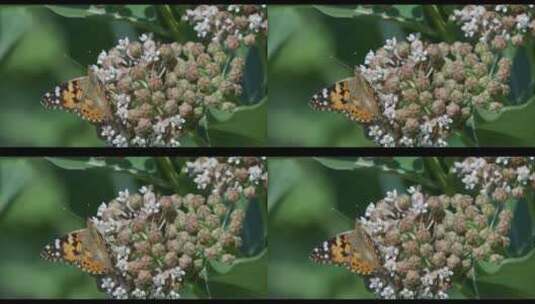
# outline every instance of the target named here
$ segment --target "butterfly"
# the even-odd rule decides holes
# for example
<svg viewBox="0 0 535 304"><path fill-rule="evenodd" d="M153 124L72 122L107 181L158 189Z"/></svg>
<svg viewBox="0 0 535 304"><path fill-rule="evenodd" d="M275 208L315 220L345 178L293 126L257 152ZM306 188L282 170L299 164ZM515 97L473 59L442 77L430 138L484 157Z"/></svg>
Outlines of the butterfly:
<svg viewBox="0 0 535 304"><path fill-rule="evenodd" d="M86 228L74 231L62 237L57 239L45 246L41 253L41 257L46 260L55 262L60 261L79 267L82 270L94 275L101 275L111 273L113 266L108 246L94 223L88 218Z"/></svg>
<svg viewBox="0 0 535 304"><path fill-rule="evenodd" d="M332 264L345 267L350 271L362 275L370 275L377 271L381 265L381 259L380 254L375 244L359 222L357 222L354 229L337 235L335 237L323 242L320 246L315 247L312 251L310 258L313 262L324 264Z"/></svg>
<svg viewBox="0 0 535 304"><path fill-rule="evenodd" d="M344 79L329 87L323 89L312 97L310 104L313 109L321 111L333 111L345 114L350 119L365 124L372 123L377 117L380 111L377 96L370 84L358 71L355 71L355 76Z"/></svg>
<svg viewBox="0 0 535 304"><path fill-rule="evenodd" d="M111 117L111 112L107 97L102 85L91 68L89 68L88 76L78 77L56 86L53 91L45 93L41 101L42 105L46 108L62 109L77 114L83 118L93 123L102 123Z"/></svg>

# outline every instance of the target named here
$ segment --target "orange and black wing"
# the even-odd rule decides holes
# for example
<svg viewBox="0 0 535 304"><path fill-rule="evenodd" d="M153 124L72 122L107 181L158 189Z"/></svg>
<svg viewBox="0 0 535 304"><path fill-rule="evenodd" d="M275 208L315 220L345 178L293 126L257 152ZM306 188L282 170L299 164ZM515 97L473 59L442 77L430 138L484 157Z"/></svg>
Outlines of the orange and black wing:
<svg viewBox="0 0 535 304"><path fill-rule="evenodd" d="M341 113L350 119L365 124L370 123L376 118L378 111L378 107L376 102L375 95L371 95L369 85L366 81L358 77L351 77L338 82L331 86L323 89L311 98L310 105L314 110L323 111L331 111Z"/></svg>
<svg viewBox="0 0 535 304"><path fill-rule="evenodd" d="M84 271L94 275L101 275L109 272L110 268L109 263L98 255L97 256L92 248L95 244L91 244L89 233L87 229L82 229L70 233L60 238L58 238L46 245L41 253L42 258L48 261L59 262L63 262L77 267Z"/></svg>
<svg viewBox="0 0 535 304"><path fill-rule="evenodd" d="M371 275L379 266L379 259L372 242L362 242L355 245L355 231L350 231L338 235L335 237L323 242L320 246L315 247L312 251L310 257L313 262L324 264L331 264L343 267L352 272L362 275Z"/></svg>
<svg viewBox="0 0 535 304"><path fill-rule="evenodd" d="M313 262L324 264L333 264L333 265L345 267L349 269L352 252L351 244L348 237L350 232L346 232L338 235L335 237L327 240L317 247L313 248L310 258Z"/></svg>
<svg viewBox="0 0 535 304"><path fill-rule="evenodd" d="M91 83L90 77L79 77L63 83L55 87L54 90L45 93L41 101L42 105L48 109L60 109L74 113L87 120L93 123L101 123L108 117L109 113L105 100L98 100L104 98L101 91L94 87L98 84Z"/></svg>

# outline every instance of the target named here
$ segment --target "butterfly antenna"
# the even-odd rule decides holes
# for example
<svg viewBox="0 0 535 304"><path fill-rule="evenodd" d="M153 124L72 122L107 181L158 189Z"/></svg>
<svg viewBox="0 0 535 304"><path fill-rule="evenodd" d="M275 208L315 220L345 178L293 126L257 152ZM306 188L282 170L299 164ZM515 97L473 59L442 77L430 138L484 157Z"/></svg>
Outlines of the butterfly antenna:
<svg viewBox="0 0 535 304"><path fill-rule="evenodd" d="M330 58L332 60L337 64L345 69L349 70L349 71L353 72L353 68L349 65L345 63L337 58L331 55Z"/></svg>

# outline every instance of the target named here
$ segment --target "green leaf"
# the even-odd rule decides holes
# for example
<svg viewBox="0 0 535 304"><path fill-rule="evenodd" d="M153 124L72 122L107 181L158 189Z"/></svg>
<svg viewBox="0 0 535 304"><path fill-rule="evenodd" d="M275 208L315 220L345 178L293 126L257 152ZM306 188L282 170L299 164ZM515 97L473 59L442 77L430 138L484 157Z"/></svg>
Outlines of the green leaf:
<svg viewBox="0 0 535 304"><path fill-rule="evenodd" d="M430 28L424 23L421 5L393 5L389 7L383 8L380 6L369 7L360 5L356 7L325 5L315 5L314 7L321 12L331 17L340 18L354 18L368 16L395 22L404 27L432 36L436 36L437 34L434 30Z"/></svg>
<svg viewBox="0 0 535 304"><path fill-rule="evenodd" d="M264 46L255 47L247 48L248 50L245 56L246 60L243 77L242 88L243 86L242 104L251 105L259 102L265 95L265 90L264 85L265 81L264 77L265 75L262 62L263 60L262 56L265 56L265 50L259 49Z"/></svg>
<svg viewBox="0 0 535 304"><path fill-rule="evenodd" d="M354 7L345 6L323 5L316 5L312 7L314 7L322 13L327 15L331 17L340 18L352 18L356 16L355 9Z"/></svg>
<svg viewBox="0 0 535 304"><path fill-rule="evenodd" d="M282 201L282 198L291 190L295 188L296 183L303 179L303 173L300 167L296 162L295 159L283 158L285 159L274 159L269 158L268 161L269 183L267 199L269 213L276 204Z"/></svg>
<svg viewBox="0 0 535 304"><path fill-rule="evenodd" d="M70 6L62 5L47 5L45 6L55 13L64 17L71 18L83 18L93 16L103 16L112 17L118 19L122 19L134 22L138 22L142 20L151 21L156 21L156 13L153 5L88 5L90 6L82 5L74 5Z"/></svg>
<svg viewBox="0 0 535 304"><path fill-rule="evenodd" d="M328 158L318 157L314 159L316 160L326 167L336 170L352 170L363 167L374 167L373 161L365 160L358 157L354 158L348 158L344 157L344 158L339 157L335 158Z"/></svg>
<svg viewBox="0 0 535 304"><path fill-rule="evenodd" d="M267 250L265 250L255 257L237 259L232 265L226 264L211 260L208 264L208 283L211 294L214 298L240 298L261 297L267 295Z"/></svg>
<svg viewBox="0 0 535 304"><path fill-rule="evenodd" d="M4 7L0 9L0 60L10 52L20 39L26 32L26 31L32 27L32 18L26 7Z"/></svg>
<svg viewBox="0 0 535 304"><path fill-rule="evenodd" d="M480 263L476 264L477 277L476 277L479 293L482 298L535 298L535 289L533 283L533 275L535 272L535 250L533 250L527 255L520 258L512 258L506 259L500 266L489 263Z"/></svg>
<svg viewBox="0 0 535 304"><path fill-rule="evenodd" d="M500 112L493 112L477 108L474 114L475 128L475 132L480 145L481 146L535 146L535 129L530 127L533 122L533 117L535 117L535 98L532 98L525 104L517 106L510 106L504 107Z"/></svg>
<svg viewBox="0 0 535 304"><path fill-rule="evenodd" d="M55 13L64 17L71 18L83 18L95 15L101 15L105 13L105 12L99 9L92 9L85 6L73 6L53 5L44 5L49 9Z"/></svg>
<svg viewBox="0 0 535 304"><path fill-rule="evenodd" d="M396 173L400 174L411 173L423 173L423 165L420 157L406 157L384 158L366 158L362 157L352 158L348 157L326 158L319 157L315 159L327 167L336 170L353 170L363 168L373 168L390 173Z"/></svg>
<svg viewBox="0 0 535 304"><path fill-rule="evenodd" d="M291 37L295 33L298 26L299 16L294 7L290 7L286 6L282 7L274 6L270 7L268 16L269 20L270 32L268 36L267 53L268 59L272 57Z"/></svg>
<svg viewBox="0 0 535 304"><path fill-rule="evenodd" d="M448 292L449 299L467 299L468 297L464 294L463 294L461 289L460 288L457 284L454 284L453 286Z"/></svg>
<svg viewBox="0 0 535 304"><path fill-rule="evenodd" d="M423 16L422 5L392 5L391 8L393 9L388 9L390 15L393 16L399 15L399 16L408 20L412 19L416 21L421 22L423 21Z"/></svg>
<svg viewBox="0 0 535 304"><path fill-rule="evenodd" d="M356 159L352 158L328 158L318 157L314 159L330 169L339 170L373 169L383 173L396 175L402 178L432 189L437 189L437 185L423 175L423 165L420 158L411 158L401 161L403 158L395 158L391 159L383 158L365 158L361 157Z"/></svg>
<svg viewBox="0 0 535 304"><path fill-rule="evenodd" d="M67 158L47 157L46 159L50 162L59 167L68 170L78 170L99 169L103 169L130 175L143 181L149 183L168 189L172 189L172 183L163 180L157 176L156 166L153 159L149 157L128 157L120 158L114 157L110 158L102 157L72 158Z"/></svg>
<svg viewBox="0 0 535 304"><path fill-rule="evenodd" d="M243 223L241 235L242 241L240 251L247 256L252 256L257 254L266 248L267 228L267 212L265 194L262 198L249 200L242 196L241 200L245 211L245 217Z"/></svg>
<svg viewBox="0 0 535 304"><path fill-rule="evenodd" d="M44 5L53 12L61 16L69 18L103 17L128 22L134 26L166 36L170 36L169 32L157 24L156 14L154 5L72 5L68 6L62 5Z"/></svg>
<svg viewBox="0 0 535 304"><path fill-rule="evenodd" d="M82 170L99 167L105 167L105 162L101 159L95 157L83 158L65 158L47 157L46 159L55 165L61 168L69 170Z"/></svg>
<svg viewBox="0 0 535 304"><path fill-rule="evenodd" d="M206 124L206 128L209 140L212 146L256 146L264 144L266 137L266 126L267 122L266 103L266 97L260 103L250 106L241 106L232 112L221 111L213 108L207 109Z"/></svg>
<svg viewBox="0 0 535 304"><path fill-rule="evenodd" d="M12 205L16 198L24 188L32 176L32 168L30 164L26 161L28 160L7 158L0 161L0 218L7 213L7 212Z"/></svg>

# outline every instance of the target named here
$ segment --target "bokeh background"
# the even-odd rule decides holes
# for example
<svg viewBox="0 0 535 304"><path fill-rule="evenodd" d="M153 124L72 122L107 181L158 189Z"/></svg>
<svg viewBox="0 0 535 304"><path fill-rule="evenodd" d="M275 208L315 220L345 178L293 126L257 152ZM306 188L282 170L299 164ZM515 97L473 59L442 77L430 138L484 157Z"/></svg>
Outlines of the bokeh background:
<svg viewBox="0 0 535 304"><path fill-rule="evenodd" d="M184 23L180 24L177 36L173 36L168 29L167 21L160 12L161 7L154 5L101 5L107 15L101 15L89 11L95 7L87 5L36 5L28 6L0 5L0 96L1 100L0 123L0 146L69 146L84 147L105 146L105 142L99 139L94 126L73 114L59 110L45 110L40 103L41 97L57 85L73 78L87 75L87 67L96 63L99 54L104 50L109 50L117 44L118 40L127 37L131 40L136 40L142 33L152 33L156 40L169 43L173 42L200 41L191 25ZM243 84L244 92L240 98L240 104L245 105L255 104L265 99L265 60L261 59L266 53L259 47L247 48L246 67ZM262 143L266 132L264 119L255 119L253 122L238 121L233 123L243 125L257 122L263 127L247 128L250 133L257 130ZM172 7L176 18L183 15L186 9L194 7L191 5L179 5ZM227 128L219 137L231 136L235 128L223 123L219 128ZM237 136L228 140L230 145L239 141ZM265 46L265 38L261 43Z"/></svg>
<svg viewBox="0 0 535 304"><path fill-rule="evenodd" d="M0 158L0 298L103 298L103 293L99 292L93 278L74 267L45 261L40 258L39 253L46 244L54 239L74 230L86 227L84 215L90 216L96 214L96 209L100 203L117 196L118 191L126 189L134 191L142 185L128 175L96 169L87 171L67 170L59 168L43 158Z"/></svg>
<svg viewBox="0 0 535 304"><path fill-rule="evenodd" d="M353 67L362 63L369 50L381 47L386 38L394 37L403 38L406 33L396 24L371 18L334 18L326 16L310 5L296 5L292 6L268 6L268 13L270 29L268 40L268 60L269 64L268 77L269 84L268 129L269 144L279 146L371 146L376 145L364 136L361 126L347 119L342 114L314 111L307 105L312 96L321 89L353 74Z"/></svg>
<svg viewBox="0 0 535 304"><path fill-rule="evenodd" d="M361 16L353 18L338 18L326 15L312 5L294 5L290 6L272 5L268 7L270 30L268 41L269 80L268 133L269 144L275 146L377 146L374 142L367 139L360 125L351 121L339 113L313 111L308 104L314 94L342 79L353 76L355 67L362 64L367 53L384 45L386 39L397 38L398 41L405 40L410 33L418 32L417 28L407 29L392 21L370 16ZM513 70L509 103L514 104L525 102L527 98L533 94L533 74L530 70L533 65L529 59L533 51L532 46L526 46L514 55ZM461 41L466 41L461 32L454 26L448 32ZM453 135L449 140L449 146L464 146L457 135ZM444 9L451 10L462 5L445 5ZM409 10L417 5L395 5ZM438 37L422 36L434 42L439 42ZM356 8L356 4L346 8Z"/></svg>
<svg viewBox="0 0 535 304"><path fill-rule="evenodd" d="M341 161L356 161L356 158L269 158L270 185L268 196L270 257L268 271L268 282L269 298L375 298L375 295L366 289L362 277L348 271L343 267L315 264L309 260L311 249L339 233L353 229L355 219L363 215L368 205L385 197L387 191L397 190L398 193L406 193L408 187L419 183L372 167L349 169ZM532 201L519 201L515 213L511 235L511 245L506 255L515 257L524 256L535 247L535 235L532 230L533 222L529 215L528 209ZM411 167L417 169L421 178L429 181L433 180L432 174L418 157L398 157L394 158L383 158L383 161L395 161L403 168ZM530 261L519 265L523 280L535 277L535 260L532 253ZM490 288L493 292L490 297L516 297L510 292L506 293L498 284ZM452 180L452 184L457 193L465 193L463 184L458 180ZM450 298L461 298L465 297L458 289L452 288L449 293ZM496 282L515 280L517 276L507 275L497 276ZM433 195L442 194L441 190L426 187L422 190ZM440 163L447 166L461 158L443 158ZM331 163L326 167L326 160Z"/></svg>
<svg viewBox="0 0 535 304"><path fill-rule="evenodd" d="M87 66L95 63L99 53L112 47L122 36L137 37L140 31L124 21L111 21L106 18L66 18L58 15L42 5L28 6L14 6L0 5L0 70L0 94L2 111L0 111L0 146L103 146L104 142L98 138L94 127L73 114L58 110L46 111L40 103L42 95L64 81L87 74Z"/></svg>
<svg viewBox="0 0 535 304"><path fill-rule="evenodd" d="M385 196L385 192L395 189L402 192L405 187L404 182L394 175L379 175L371 170L340 171L328 169L313 158L269 158L270 186L268 196L268 208L270 216L269 227L269 239L270 257L268 271L269 297L285 298L374 298L373 294L366 290L361 278L340 267L314 264L308 257L313 248L334 235L352 229L354 225L353 219L363 214L367 205Z"/></svg>
<svg viewBox="0 0 535 304"><path fill-rule="evenodd" d="M154 190L163 195L174 194L167 175L169 169L162 169L161 163L149 157L103 158L0 158L0 298L58 298L67 299L106 298L105 294L98 290L95 278L74 266L42 260L39 255L44 246L55 239L75 230L86 228L86 218L95 216L99 205L117 197L119 192L127 189L131 193L136 193L143 185L154 185ZM267 262L266 256L267 214L265 204L266 193L257 191L258 197L249 201L242 229L242 242L236 265L228 272L220 273L215 269L208 267L208 286L212 297L264 297L267 290L266 281ZM182 296L187 298L208 297L206 282L198 280L183 290ZM195 183L181 171L178 177L178 194L198 193ZM189 158L170 158L170 162L177 171ZM98 167L86 165L91 162L104 162L106 166ZM137 170L137 177L127 171Z"/></svg>

